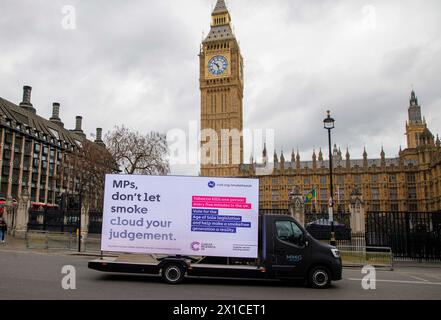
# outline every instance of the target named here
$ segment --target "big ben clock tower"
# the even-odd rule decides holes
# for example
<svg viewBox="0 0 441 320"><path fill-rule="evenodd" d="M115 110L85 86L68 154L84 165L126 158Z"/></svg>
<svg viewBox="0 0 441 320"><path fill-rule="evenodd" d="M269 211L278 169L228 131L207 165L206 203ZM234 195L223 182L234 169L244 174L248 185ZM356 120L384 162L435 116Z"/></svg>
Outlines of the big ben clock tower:
<svg viewBox="0 0 441 320"><path fill-rule="evenodd" d="M243 141L242 137L243 123L243 61L238 43L231 28L231 18L224 0L218 0L212 14L211 28L209 33L202 43L200 53L201 124L201 176L237 176L239 171L239 164L243 163Z"/></svg>

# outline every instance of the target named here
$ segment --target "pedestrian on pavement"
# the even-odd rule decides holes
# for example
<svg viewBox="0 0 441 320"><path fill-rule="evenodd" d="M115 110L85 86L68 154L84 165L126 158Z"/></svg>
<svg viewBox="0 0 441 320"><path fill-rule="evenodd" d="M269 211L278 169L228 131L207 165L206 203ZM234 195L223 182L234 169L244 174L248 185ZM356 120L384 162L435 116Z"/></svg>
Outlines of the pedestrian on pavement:
<svg viewBox="0 0 441 320"><path fill-rule="evenodd" d="M7 225L3 217L0 217L0 237L1 243L5 243L5 237L7 230Z"/></svg>

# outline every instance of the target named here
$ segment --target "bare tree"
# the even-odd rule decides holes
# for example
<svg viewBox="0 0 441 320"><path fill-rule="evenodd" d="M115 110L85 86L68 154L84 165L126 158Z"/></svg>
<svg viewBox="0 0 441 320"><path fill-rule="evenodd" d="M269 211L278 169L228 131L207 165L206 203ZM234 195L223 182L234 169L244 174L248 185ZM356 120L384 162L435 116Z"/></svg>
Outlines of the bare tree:
<svg viewBox="0 0 441 320"><path fill-rule="evenodd" d="M165 175L170 172L169 164L167 159L168 151L166 136L155 132L148 133L143 135L138 132L132 131L124 126L116 126L114 130L106 135L105 140L107 148L122 171L127 174Z"/></svg>
<svg viewBox="0 0 441 320"><path fill-rule="evenodd" d="M114 173L118 172L118 167L112 156L105 147L84 139L81 146L74 151L69 157L69 166L72 166L71 172L75 177L75 182L73 188L76 192L82 196L82 200L86 202L94 208L101 208L104 190L105 174Z"/></svg>

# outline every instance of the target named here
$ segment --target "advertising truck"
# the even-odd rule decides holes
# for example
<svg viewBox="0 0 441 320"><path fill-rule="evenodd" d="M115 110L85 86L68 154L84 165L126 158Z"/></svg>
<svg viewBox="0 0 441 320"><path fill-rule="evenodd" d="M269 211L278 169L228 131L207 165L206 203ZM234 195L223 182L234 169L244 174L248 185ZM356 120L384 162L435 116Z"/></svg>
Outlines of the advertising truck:
<svg viewBox="0 0 441 320"><path fill-rule="evenodd" d="M181 283L185 278L197 277L251 279L269 279L276 280L303 279L311 286L317 288L327 288L333 280L340 280L342 276L342 265L338 249L316 240L291 216L264 214L259 209L259 179L251 179L194 177L127 175L106 175L101 246L102 254L101 258L89 262L88 267L102 272L148 274L161 276L166 283L173 284ZM148 255L155 258L149 262L127 261L114 256L118 254Z"/></svg>

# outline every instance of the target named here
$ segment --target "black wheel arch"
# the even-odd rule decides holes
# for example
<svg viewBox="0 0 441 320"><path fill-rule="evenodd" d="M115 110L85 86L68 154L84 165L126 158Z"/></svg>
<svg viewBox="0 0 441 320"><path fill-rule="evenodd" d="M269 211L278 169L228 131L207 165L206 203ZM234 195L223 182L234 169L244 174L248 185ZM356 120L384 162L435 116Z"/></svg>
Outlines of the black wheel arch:
<svg viewBox="0 0 441 320"><path fill-rule="evenodd" d="M185 272L189 267L189 263L183 258L165 258L163 259L162 259L158 266L160 270L161 269L162 269L166 266L171 264L175 264L180 266L184 271Z"/></svg>

